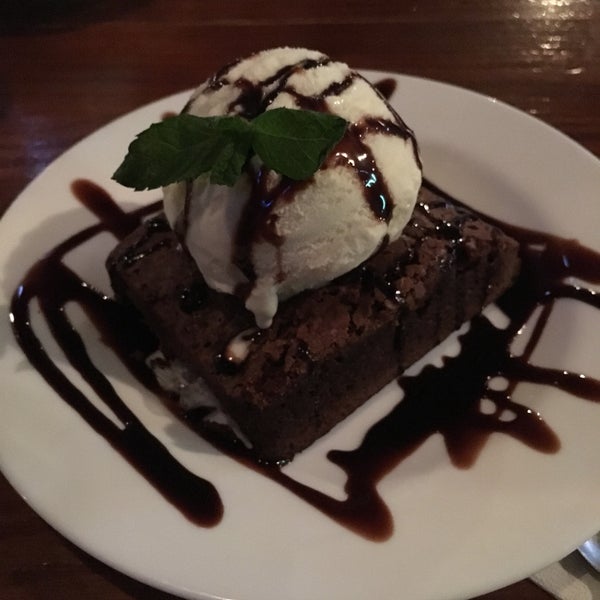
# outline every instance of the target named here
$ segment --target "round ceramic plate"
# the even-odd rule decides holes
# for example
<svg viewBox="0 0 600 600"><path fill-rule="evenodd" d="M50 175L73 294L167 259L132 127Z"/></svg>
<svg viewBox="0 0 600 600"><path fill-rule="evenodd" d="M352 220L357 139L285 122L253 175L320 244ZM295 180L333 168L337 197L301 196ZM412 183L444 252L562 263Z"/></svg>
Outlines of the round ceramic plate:
<svg viewBox="0 0 600 600"><path fill-rule="evenodd" d="M8 479L38 513L71 541L106 563L149 584L191 598L232 598L238 600L375 599L441 599L469 597L518 580L568 553L600 527L600 406L548 387L519 385L515 397L541 414L562 441L558 454L540 454L508 436L493 434L473 467L461 470L451 465L440 436L433 436L386 477L378 488L394 517L394 534L385 542L372 542L343 528L272 481L220 454L174 419L159 401L143 390L99 341L98 333L73 306L68 310L91 352L118 391L150 431L163 442L178 461L215 484L226 507L222 523L210 529L192 525L52 391L28 363L11 334L8 313L9 299L29 266L61 240L95 220L74 198L69 187L75 178L87 178L102 186L127 209L158 198L156 192L133 193L109 179L133 136L168 111L177 111L188 96L185 92L146 106L104 127L66 152L25 189L0 222L0 267L2 275L0 337L0 466ZM549 126L492 99L434 81L367 71L371 81L394 76L398 86L391 100L419 137L426 174L437 185L484 212L509 222L573 238L598 250L600 161ZM328 448L354 448L370 424L387 412L401 397L395 382L286 467L290 475L335 497L343 497L343 476L325 457ZM556 305L534 359L539 364L600 376L597 357L597 317L592 309L570 300ZM68 256L69 263L88 282L109 291L103 261L115 240L105 233ZM36 327L57 362L71 373L39 323ZM451 340L430 354L422 364L449 350Z"/></svg>

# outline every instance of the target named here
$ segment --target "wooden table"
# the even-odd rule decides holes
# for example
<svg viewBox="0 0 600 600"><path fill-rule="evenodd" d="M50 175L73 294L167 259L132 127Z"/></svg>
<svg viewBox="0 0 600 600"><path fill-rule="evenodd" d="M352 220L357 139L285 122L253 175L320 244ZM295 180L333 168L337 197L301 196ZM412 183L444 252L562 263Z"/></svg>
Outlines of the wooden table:
<svg viewBox="0 0 600 600"><path fill-rule="evenodd" d="M442 80L499 98L561 130L600 157L600 5L594 0L498 0L494 2L429 0L401 2L344 0L279 2L163 0L4 0L0 9L0 216L22 188L65 149L109 120L159 97L196 85L223 62L261 48L283 45L314 47L356 67L395 71ZM35 515L2 478L0 484L0 595L5 599L79 598L92 599L168 599L171 595L153 590L106 567L70 544ZM482 597L488 600L547 599L551 597L527 580Z"/></svg>

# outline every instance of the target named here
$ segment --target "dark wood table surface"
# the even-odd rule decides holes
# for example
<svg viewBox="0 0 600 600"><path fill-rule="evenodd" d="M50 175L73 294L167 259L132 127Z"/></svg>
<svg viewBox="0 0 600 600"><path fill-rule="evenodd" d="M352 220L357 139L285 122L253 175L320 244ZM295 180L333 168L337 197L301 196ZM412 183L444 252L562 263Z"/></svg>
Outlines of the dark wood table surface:
<svg viewBox="0 0 600 600"><path fill-rule="evenodd" d="M3 0L0 10L0 216L25 185L69 146L114 118L152 100L194 86L224 62L262 48L284 45L311 46L357 67L396 71L449 82L498 98L558 128L600 157L600 4L595 0L413 0L401 3L388 0L297 0L292 2L220 0ZM7 599L166 599L174 596L153 590L101 564L68 542L41 520L0 475L0 597ZM487 600L546 600L551 597L528 580L482 596Z"/></svg>

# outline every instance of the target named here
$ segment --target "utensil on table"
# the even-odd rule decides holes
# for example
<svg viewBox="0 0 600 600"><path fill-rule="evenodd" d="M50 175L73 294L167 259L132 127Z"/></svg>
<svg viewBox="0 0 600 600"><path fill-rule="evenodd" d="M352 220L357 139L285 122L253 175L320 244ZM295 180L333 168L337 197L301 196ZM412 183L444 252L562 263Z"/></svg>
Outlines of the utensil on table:
<svg viewBox="0 0 600 600"><path fill-rule="evenodd" d="M600 572L600 533L597 533L581 545L578 550L585 559L596 571Z"/></svg>

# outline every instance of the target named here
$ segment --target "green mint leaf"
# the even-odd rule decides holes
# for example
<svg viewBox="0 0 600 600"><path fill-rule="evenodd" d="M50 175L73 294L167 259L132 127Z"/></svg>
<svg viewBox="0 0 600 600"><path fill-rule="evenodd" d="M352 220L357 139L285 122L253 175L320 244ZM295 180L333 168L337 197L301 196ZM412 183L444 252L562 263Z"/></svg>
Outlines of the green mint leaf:
<svg viewBox="0 0 600 600"><path fill-rule="evenodd" d="M268 167L294 180L303 180L311 176L317 171L328 154L342 137L346 129L347 123L344 119L330 114L303 110L292 110L284 108L277 108L262 113L252 121L253 138L252 146L256 153Z"/></svg>
<svg viewBox="0 0 600 600"><path fill-rule="evenodd" d="M205 173L210 173L211 182L232 186L239 177L250 152L252 135L250 124L240 117L207 117L203 118L182 114L154 124L138 135L130 145L125 159L114 174L113 179L126 186L139 190L156 188L172 183L189 179L194 179Z"/></svg>
<svg viewBox="0 0 600 600"><path fill-rule="evenodd" d="M240 176L252 150L260 157L267 167L295 180L307 179L319 168L327 155L344 134L347 124L344 119L328 114L309 111L278 108L263 113L251 122L237 116L204 117L182 114L154 124L138 135L130 145L126 157L113 175L113 179L126 186L137 190L152 189L180 181L193 179L208 173L211 183L233 186Z"/></svg>

